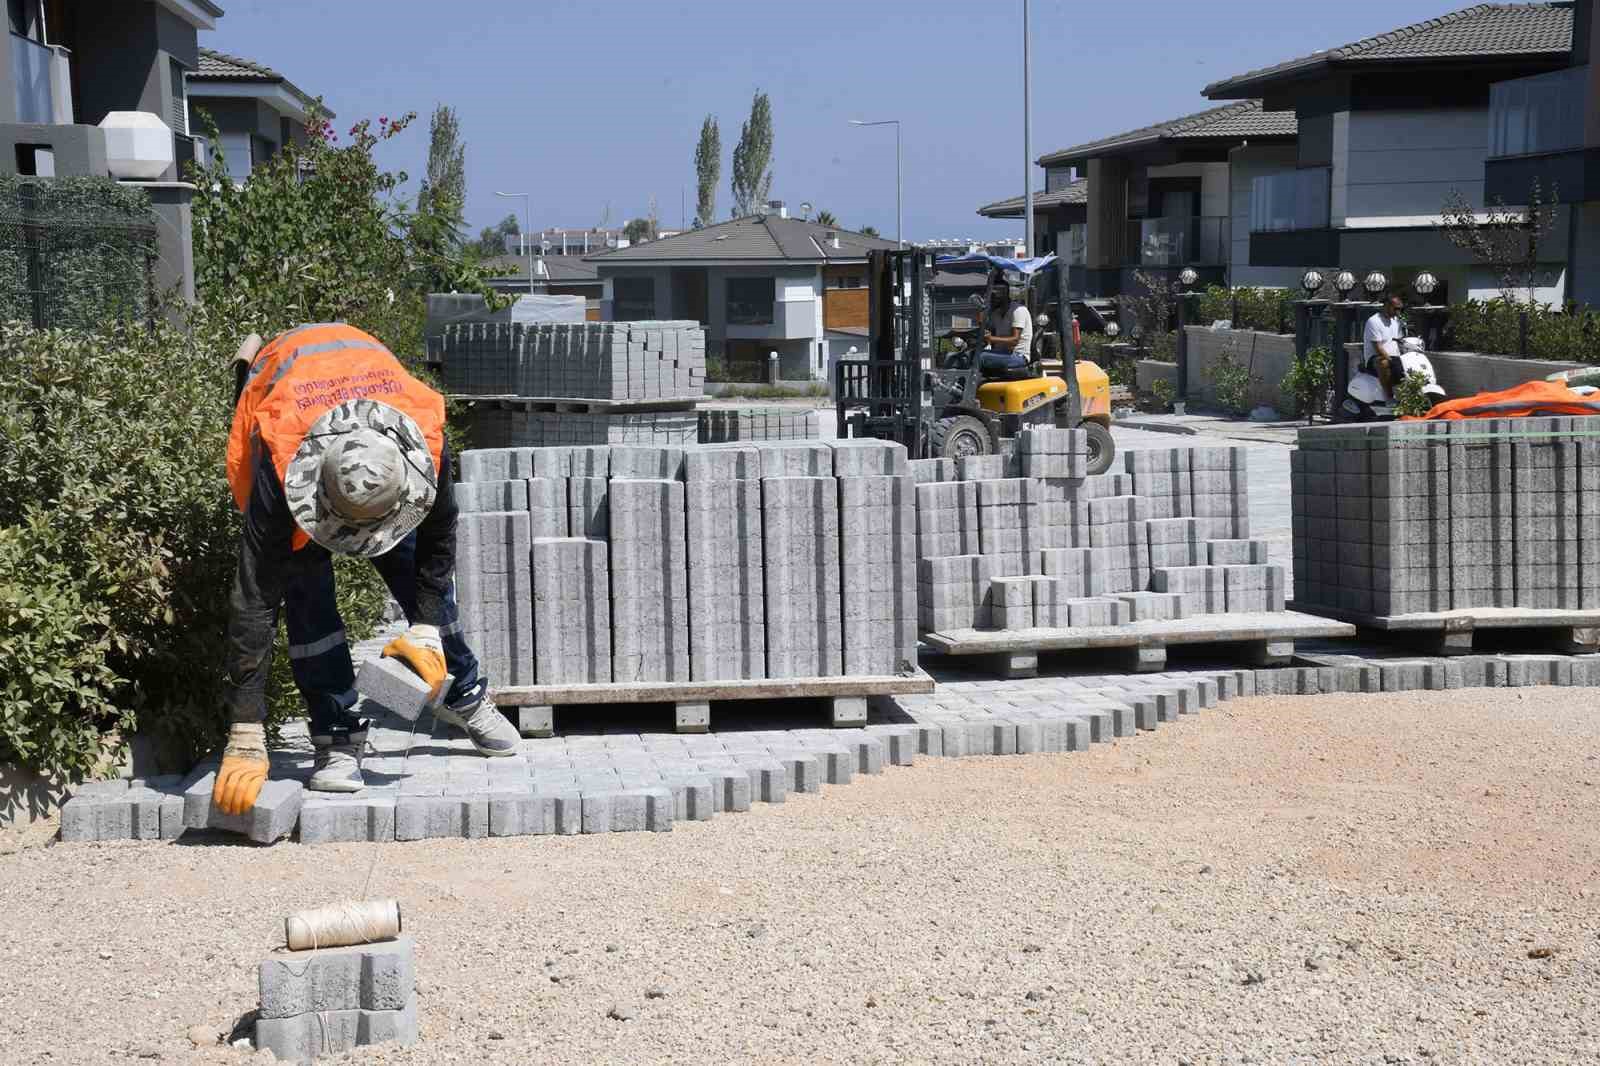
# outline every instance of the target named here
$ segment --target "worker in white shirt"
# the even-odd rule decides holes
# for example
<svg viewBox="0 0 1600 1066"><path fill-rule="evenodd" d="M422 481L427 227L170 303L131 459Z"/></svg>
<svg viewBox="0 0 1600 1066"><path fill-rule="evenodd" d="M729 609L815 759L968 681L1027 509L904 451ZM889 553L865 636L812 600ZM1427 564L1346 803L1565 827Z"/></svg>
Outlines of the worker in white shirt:
<svg viewBox="0 0 1600 1066"><path fill-rule="evenodd" d="M985 350L979 365L986 373L1018 371L1028 366L1033 330L1032 316L1023 299L1024 287L1001 274L991 288L991 308L984 337Z"/></svg>
<svg viewBox="0 0 1600 1066"><path fill-rule="evenodd" d="M1382 307L1367 320L1363 333L1363 366L1377 378L1387 392L1392 395L1391 361L1398 360L1404 328L1400 316L1403 309L1403 297L1394 291L1388 295Z"/></svg>

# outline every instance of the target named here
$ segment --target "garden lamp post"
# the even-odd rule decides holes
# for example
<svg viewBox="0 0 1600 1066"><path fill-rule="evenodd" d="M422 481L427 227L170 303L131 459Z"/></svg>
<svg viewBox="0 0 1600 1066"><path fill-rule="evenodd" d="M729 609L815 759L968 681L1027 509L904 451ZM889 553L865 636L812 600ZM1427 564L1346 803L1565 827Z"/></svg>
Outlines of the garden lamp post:
<svg viewBox="0 0 1600 1066"><path fill-rule="evenodd" d="M901 123L899 119L867 121L852 119L849 124L860 127L894 125L896 133L896 239L897 247L904 247L902 227L903 220L902 211L903 193Z"/></svg>
<svg viewBox="0 0 1600 1066"><path fill-rule="evenodd" d="M1176 349L1177 371L1177 401L1182 402L1187 400L1188 370L1187 335L1186 329L1190 299L1194 295L1191 290L1198 280L1198 273L1191 267L1185 266L1179 275L1180 290L1177 299L1177 326Z"/></svg>

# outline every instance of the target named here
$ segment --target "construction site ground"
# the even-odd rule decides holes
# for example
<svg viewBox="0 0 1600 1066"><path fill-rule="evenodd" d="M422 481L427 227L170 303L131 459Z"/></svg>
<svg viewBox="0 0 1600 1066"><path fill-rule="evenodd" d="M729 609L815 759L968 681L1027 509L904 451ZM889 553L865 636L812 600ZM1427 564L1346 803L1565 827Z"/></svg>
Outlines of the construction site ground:
<svg viewBox="0 0 1600 1066"><path fill-rule="evenodd" d="M1593 878L1600 861L1600 694L1577 688L1532 688L1242 699L1076 754L924 760L736 816L676 825L671 833L255 848L216 840L45 847L43 833L8 837L0 867L0 1040L12 1062L244 1062L249 1052L193 1044L229 1030L256 1001L256 966L291 910L353 896L398 896L416 944L422 1042L358 1050L354 1062L817 1061L1262 1063L1585 1062L1600 1056L1600 904ZM983 683L989 699L1037 682Z"/></svg>

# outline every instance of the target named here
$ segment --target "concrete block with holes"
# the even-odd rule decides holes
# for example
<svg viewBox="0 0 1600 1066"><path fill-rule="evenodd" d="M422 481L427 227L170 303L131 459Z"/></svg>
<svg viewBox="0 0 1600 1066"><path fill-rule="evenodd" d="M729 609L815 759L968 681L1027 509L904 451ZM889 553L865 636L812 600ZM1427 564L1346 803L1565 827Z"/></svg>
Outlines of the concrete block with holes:
<svg viewBox="0 0 1600 1066"><path fill-rule="evenodd" d="M418 1038L414 951L409 935L390 940L353 946L292 952L283 950L262 961L258 968L259 1007L255 1027L255 1047L270 1049L279 1061L308 1062L319 1056L342 1053L358 1046L383 1043L413 1044Z"/></svg>

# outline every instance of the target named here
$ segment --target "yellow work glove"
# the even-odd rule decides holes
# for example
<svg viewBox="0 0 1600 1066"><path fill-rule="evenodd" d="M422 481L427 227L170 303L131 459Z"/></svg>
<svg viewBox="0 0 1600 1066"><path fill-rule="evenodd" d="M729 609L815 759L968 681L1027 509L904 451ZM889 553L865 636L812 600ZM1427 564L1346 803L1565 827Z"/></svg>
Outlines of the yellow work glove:
<svg viewBox="0 0 1600 1066"><path fill-rule="evenodd" d="M213 805L226 814L235 815L243 814L254 806L259 793L267 778L269 766L263 725L259 723L241 723L232 725L219 770L216 775L212 798Z"/></svg>
<svg viewBox="0 0 1600 1066"><path fill-rule="evenodd" d="M430 701L438 701L447 675L447 668L438 627L432 625L414 624L401 636L389 642L382 651L382 657L401 659L430 689Z"/></svg>

